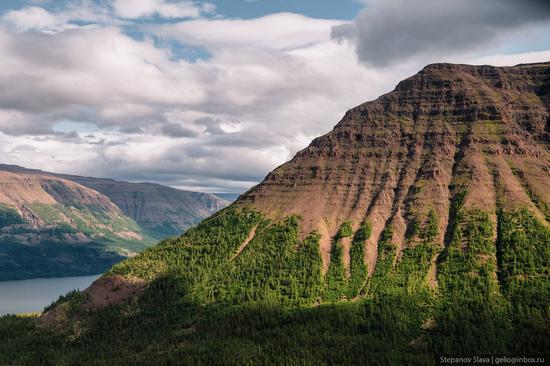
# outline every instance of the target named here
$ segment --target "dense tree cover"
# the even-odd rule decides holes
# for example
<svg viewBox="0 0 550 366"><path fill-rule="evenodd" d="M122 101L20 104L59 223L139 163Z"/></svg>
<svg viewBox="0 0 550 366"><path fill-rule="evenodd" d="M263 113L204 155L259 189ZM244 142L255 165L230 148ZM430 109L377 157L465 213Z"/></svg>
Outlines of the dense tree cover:
<svg viewBox="0 0 550 366"><path fill-rule="evenodd" d="M384 282L388 281L391 270L393 267L394 261L396 257L395 247L391 240L393 235L393 230L390 224L388 225L381 235L378 245L378 250L375 270L368 283L367 289L367 293L371 294L377 293L379 287L384 286Z"/></svg>
<svg viewBox="0 0 550 366"><path fill-rule="evenodd" d="M146 250L139 256L120 263L112 268L109 273L135 276L146 279L152 279L170 269L178 270L189 276L193 275L197 270L202 272L196 274L195 277L202 277L206 273L216 269L220 262L227 262L235 253L254 227L266 227L268 222L258 214L251 211L242 212L238 214L231 208L220 212L205 220L196 227L188 230L185 234L178 238L163 241L157 245Z"/></svg>
<svg viewBox="0 0 550 366"><path fill-rule="evenodd" d="M32 319L9 316L0 320L0 364L137 364L253 365L258 364L317 365L322 364L436 364L439 355L480 354L540 354L549 349L548 294L549 233L547 227L526 211L499 212L497 226L489 213L477 210L465 210L460 201L454 207L449 243L443 249L435 240L440 236L436 215L429 213L414 234L402 246L392 242L393 231L388 225L379 242L376 267L370 279L366 280L367 267L364 262L364 244L371 232L367 222L354 232L348 223L343 224L333 243L352 237L349 276L334 249L329 270L323 277L318 234L314 232L304 240L299 239L299 217L291 217L281 222L273 222L254 211L229 208L213 216L179 238L165 241L134 258L115 265L109 273L135 276L148 279L151 284L135 303L112 306L95 312L84 311L79 305L84 299L74 293L61 300L71 321L64 324L64 330L40 330L33 326ZM327 297L332 265L345 270L335 297ZM250 233L256 233L246 247L241 247Z"/></svg>
<svg viewBox="0 0 550 366"><path fill-rule="evenodd" d="M7 226L21 224L23 223L23 221L19 214L18 214L16 210L7 206L0 204L0 229L1 229Z"/></svg>
<svg viewBox="0 0 550 366"><path fill-rule="evenodd" d="M386 298L374 301L303 307L285 308L268 304L254 304L226 307L211 305L202 306L167 296L162 306L142 305L139 312L128 312L119 307L105 309L91 316L87 314L81 316L82 321L89 324L90 330L81 333L79 337L67 337L54 332L35 329L30 319L11 316L2 318L0 322L0 337L5 341L0 344L0 364L10 363L34 365L62 364L87 365L321 365L326 364L349 365L370 363L399 365L416 364L435 364L434 356L422 351L411 352L409 343L418 323L403 315L415 312L414 305L399 298Z"/></svg>
<svg viewBox="0 0 550 366"><path fill-rule="evenodd" d="M358 230L355 233L350 250L350 276L348 286L348 298L352 299L359 296L366 283L368 274L368 267L365 261L365 247L366 241L371 235L372 229L369 223L362 223Z"/></svg>
<svg viewBox="0 0 550 366"><path fill-rule="evenodd" d="M257 213L250 211L241 211L231 208L216 214L188 232L180 238L163 242L156 247L145 251L141 256L121 263L113 268L109 273L131 275L147 279L153 278L159 274L168 272L176 275L187 283L194 300L203 303L224 303L237 304L269 299L277 303L310 304L319 300L322 285L321 270L322 264L318 247L319 234L313 233L303 241L298 240L299 218L291 217L282 222L274 223L263 218ZM239 249L253 229L256 234L244 249L239 254Z"/></svg>
<svg viewBox="0 0 550 366"><path fill-rule="evenodd" d="M526 209L510 212L500 212L498 219L498 244L500 275L503 293L510 301L510 311L513 330L512 336L514 348L520 351L535 352L540 349L550 350L550 230L548 226L544 226L530 213Z"/></svg>
<svg viewBox="0 0 550 366"><path fill-rule="evenodd" d="M345 238L350 238L353 234L351 223L352 222L346 221L341 226L339 230L333 239L331 250L330 262L328 271L325 278L326 284L323 299L329 302L335 302L343 298L347 295L347 286L348 280L343 258L344 252L342 241Z"/></svg>
<svg viewBox="0 0 550 366"><path fill-rule="evenodd" d="M487 213L477 210L460 210L457 215L455 227L451 243L447 246L438 270L438 281L441 298L437 305L437 325L433 339L434 346L438 352L445 353L467 354L473 352L483 354L489 350L497 354L505 353L510 328L507 322L506 301L500 292L496 276L496 249L493 238L495 228Z"/></svg>
<svg viewBox="0 0 550 366"><path fill-rule="evenodd" d="M501 354L513 353L526 354L539 354L550 349L549 301L550 230L525 209L508 212L502 210L497 213L498 231L496 246L494 240L497 228L488 213L477 210L467 210L459 209L456 216L452 240L444 252L438 272L438 281L441 294L438 298L436 317L437 326L432 333L431 342L435 352L461 354L482 353Z"/></svg>

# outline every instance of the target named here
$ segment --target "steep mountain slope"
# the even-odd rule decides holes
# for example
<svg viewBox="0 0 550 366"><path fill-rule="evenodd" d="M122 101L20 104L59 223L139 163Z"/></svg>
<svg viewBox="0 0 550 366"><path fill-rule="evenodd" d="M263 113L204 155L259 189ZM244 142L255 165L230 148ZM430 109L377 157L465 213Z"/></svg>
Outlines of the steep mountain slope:
<svg viewBox="0 0 550 366"><path fill-rule="evenodd" d="M209 194L183 191L155 184L121 182L108 179L89 178L57 174L7 165L0 165L0 280L39 277L76 275L98 273L124 258L138 253L157 240L177 235L206 217L226 206L227 202Z"/></svg>
<svg viewBox="0 0 550 366"><path fill-rule="evenodd" d="M303 218L302 233L318 230L323 236L321 249L325 266L329 263L330 239L344 221L351 220L354 228L364 221L371 223L373 231L367 246L367 263L374 268L377 243L383 230L390 224L393 228L392 240L398 247L398 255L412 238L405 238L415 225L423 226L432 210L438 219L437 243L441 245L449 222L451 203L458 194L465 194L464 209L480 209L488 212L495 224L497 208L510 209L521 206L527 208L542 221L549 216L550 185L548 144L550 140L548 113L550 97L548 64L503 68L439 64L428 66L418 74L400 83L394 91L350 111L331 133L314 140L310 146L297 154L293 160L270 173L264 182L247 193L239 203L256 208L275 220L293 213Z"/></svg>
<svg viewBox="0 0 550 366"><path fill-rule="evenodd" d="M68 345L65 353L52 356L56 361L92 360L100 352L112 364L131 362L230 364L435 364L441 355L542 355L550 346L550 229L549 225L550 185L550 63L504 67L434 64L400 83L395 90L349 111L330 133L318 138L231 205L175 239L166 240L135 257L117 264L85 292L68 295L37 319L38 326L56 329L55 345L67 345L67 339L79 338L78 345ZM18 325L20 330L5 350L10 352L5 361L26 360L16 349L50 333L28 334L29 320L5 319L3 327ZM44 347L27 360L38 359L48 348Z"/></svg>

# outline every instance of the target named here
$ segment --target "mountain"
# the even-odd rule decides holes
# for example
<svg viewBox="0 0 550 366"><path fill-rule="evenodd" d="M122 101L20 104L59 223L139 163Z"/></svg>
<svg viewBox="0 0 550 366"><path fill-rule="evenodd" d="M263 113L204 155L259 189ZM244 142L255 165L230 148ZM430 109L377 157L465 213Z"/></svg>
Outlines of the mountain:
<svg viewBox="0 0 550 366"><path fill-rule="evenodd" d="M550 187L548 144L550 140L550 121L547 116L550 99L548 64L519 66L514 68L438 64L428 66L418 74L400 83L393 92L351 110L331 133L316 139L289 162L268 175L264 181L241 198L240 205L252 207L276 220L295 213L303 218L301 230L304 235L316 229L322 236L321 251L325 267L329 264L330 240L345 221L349 220L355 230L363 221L372 224L372 234L366 245L366 260L371 269L375 269L377 246L382 232L390 226L393 230L391 240L397 247L397 257L408 246L415 245L418 230L424 228L432 211L438 220L435 242L443 247L445 234L450 240L453 227L450 222L457 212L450 206L459 198L463 199L462 210L481 210L487 214L492 224L497 224L496 211L523 207L543 223L549 216Z"/></svg>
<svg viewBox="0 0 550 366"><path fill-rule="evenodd" d="M228 205L228 201L212 194L186 191L151 183L132 183L106 179L92 178L67 175L58 175L62 177L78 183L104 194L128 216L135 220L140 226L148 231L153 237L160 239L181 234L185 230Z"/></svg>
<svg viewBox="0 0 550 366"><path fill-rule="evenodd" d="M116 264L85 291L69 293L35 319L8 317L0 321L0 333L10 340L0 347L0 362L25 363L47 358L54 363L92 362L115 364L429 364L446 363L451 357L496 356L542 357L550 347L550 230L549 223L550 187L550 62L506 67L434 64L398 84L393 91L349 111L331 132L316 139L289 162L269 173L263 182L241 196L235 203L209 218L180 237L166 240L139 255ZM27 344L45 344L29 352Z"/></svg>
<svg viewBox="0 0 550 366"><path fill-rule="evenodd" d="M177 235L224 206L226 202L208 194L182 191L154 184L118 182L113 180L60 175L16 166L0 165L0 280L73 275L94 274L105 270L118 261L136 254L160 239Z"/></svg>

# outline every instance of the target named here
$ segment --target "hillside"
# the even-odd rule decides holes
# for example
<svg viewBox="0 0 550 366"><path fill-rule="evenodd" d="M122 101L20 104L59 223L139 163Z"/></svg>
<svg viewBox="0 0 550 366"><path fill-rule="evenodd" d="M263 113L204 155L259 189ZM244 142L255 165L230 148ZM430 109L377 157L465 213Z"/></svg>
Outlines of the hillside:
<svg viewBox="0 0 550 366"><path fill-rule="evenodd" d="M182 191L154 184L120 182L112 180L66 176L14 166L0 165L0 280L93 274L104 271L115 263L129 256L133 256L158 240L171 236L176 236L191 226L225 206L225 201L208 194Z"/></svg>
<svg viewBox="0 0 550 366"><path fill-rule="evenodd" d="M4 318L0 323L0 334L9 337L8 345L0 345L0 361L26 363L45 358L60 363L78 362L120 364L367 364L437 364L440 356L509 355L542 356L550 347L550 226L550 148L550 63L505 67L434 64L398 84L394 91L348 111L332 132L318 138L231 205L177 238L165 240L135 257L116 264L84 292L70 294L51 307L38 319ZM45 346L23 353L24 345L39 341Z"/></svg>

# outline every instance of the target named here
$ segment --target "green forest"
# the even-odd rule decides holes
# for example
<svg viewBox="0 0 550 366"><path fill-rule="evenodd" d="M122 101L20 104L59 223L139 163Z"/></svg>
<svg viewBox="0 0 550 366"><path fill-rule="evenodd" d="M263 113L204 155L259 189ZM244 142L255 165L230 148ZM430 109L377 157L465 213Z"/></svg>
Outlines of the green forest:
<svg viewBox="0 0 550 366"><path fill-rule="evenodd" d="M540 356L550 349L550 230L525 209L497 212L496 223L486 211L464 209L459 201L453 205L453 216L448 241L444 247L436 243L439 225L435 213L429 211L424 222L415 223L402 249L392 242L392 227L388 224L379 241L376 267L371 276L364 260L365 242L372 233L370 223L364 221L355 230L350 222L343 222L333 240L330 266L324 274L319 248L319 234L315 232L300 240L300 217L293 216L277 223L252 210L230 207L207 219L178 238L166 240L137 256L114 265L105 275L122 275L146 279L150 285L136 301L110 306L97 311L86 311L81 305L87 301L86 295L78 292L68 294L50 308L65 304L65 320L50 330L35 327L33 317L7 316L0 319L0 364L33 365L147 365L258 365L332 365L373 364L380 365L437 364L440 356L481 355ZM343 240L349 241L349 269L343 264ZM240 247L252 231L256 234L245 247ZM433 281L429 275L436 268Z"/></svg>

